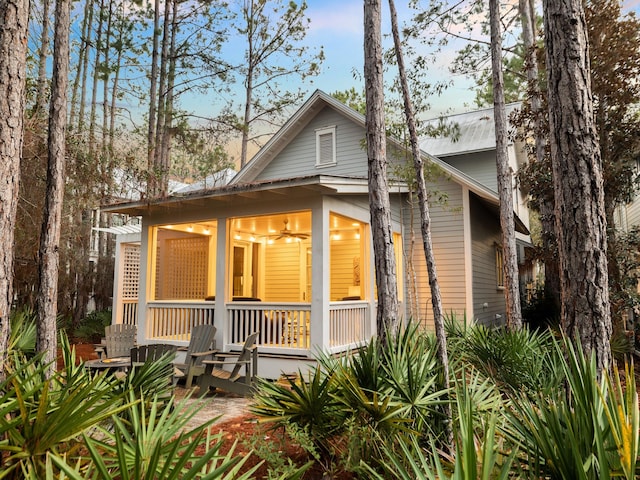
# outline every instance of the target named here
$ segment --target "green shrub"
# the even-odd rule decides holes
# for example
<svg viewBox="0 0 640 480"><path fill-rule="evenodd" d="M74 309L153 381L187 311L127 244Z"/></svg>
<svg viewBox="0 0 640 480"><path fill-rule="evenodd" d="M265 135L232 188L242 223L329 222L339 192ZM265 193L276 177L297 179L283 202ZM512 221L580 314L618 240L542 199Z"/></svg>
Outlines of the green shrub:
<svg viewBox="0 0 640 480"><path fill-rule="evenodd" d="M81 320L80 324L73 332L73 336L80 340L90 343L99 343L104 336L106 327L112 323L112 314L111 310L104 310L102 311L95 311L88 314L85 318Z"/></svg>

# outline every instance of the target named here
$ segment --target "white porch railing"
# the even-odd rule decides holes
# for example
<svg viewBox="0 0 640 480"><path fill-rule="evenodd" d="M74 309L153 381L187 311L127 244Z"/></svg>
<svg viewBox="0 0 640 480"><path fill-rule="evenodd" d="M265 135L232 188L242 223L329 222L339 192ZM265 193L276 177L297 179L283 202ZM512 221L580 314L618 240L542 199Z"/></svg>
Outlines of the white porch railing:
<svg viewBox="0 0 640 480"><path fill-rule="evenodd" d="M309 350L311 346L310 330L311 320L311 305L307 303L245 302L237 302L225 303L226 316L225 343L232 345L241 345L249 334L255 331L260 331L257 343L265 352L274 347L285 354L284 350ZM189 341L192 327L199 324L214 324L214 313L216 302L188 301L155 301L149 303L146 320L147 338L151 340L166 340ZM329 344L324 347L334 353L346 350L367 341L371 335L369 326L370 322L369 303L362 301L343 301L330 303L329 330Z"/></svg>
<svg viewBox="0 0 640 480"><path fill-rule="evenodd" d="M369 307L369 303L362 301L342 301L330 303L330 331L329 333L330 351L335 352L347 349L343 347L354 347L368 340L370 336L369 327L370 322Z"/></svg>
<svg viewBox="0 0 640 480"><path fill-rule="evenodd" d="M215 302L190 302L180 301L174 302L158 301L148 303L146 326L147 330L147 338L152 339L189 341L191 329L196 325L203 324L214 324L214 318Z"/></svg>
<svg viewBox="0 0 640 480"><path fill-rule="evenodd" d="M134 299L123 299L121 306L121 315L118 323L137 325L138 298Z"/></svg>
<svg viewBox="0 0 640 480"><path fill-rule="evenodd" d="M298 349L310 349L310 328L311 308L310 304L304 303L238 302L226 303L228 333L227 340L228 344L242 344L247 336L254 331L260 332L257 342L259 346L268 347Z"/></svg>

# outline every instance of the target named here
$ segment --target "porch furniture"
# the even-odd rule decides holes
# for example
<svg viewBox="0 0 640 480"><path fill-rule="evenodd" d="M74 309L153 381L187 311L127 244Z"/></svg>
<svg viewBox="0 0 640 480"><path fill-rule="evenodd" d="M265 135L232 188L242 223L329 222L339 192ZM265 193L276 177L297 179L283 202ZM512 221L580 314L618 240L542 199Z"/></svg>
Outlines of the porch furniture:
<svg viewBox="0 0 640 480"><path fill-rule="evenodd" d="M218 360L204 360L205 371L198 379L198 385L200 388L201 392L206 392L211 387L220 389L248 397L252 391L257 370L257 361L258 357L257 350L255 343L258 336L258 332L254 332L248 336L239 354L230 356L226 354L217 354ZM244 375L239 374L242 367L244 367L245 371ZM232 370L224 370L225 365ZM223 360L226 356L227 360Z"/></svg>
<svg viewBox="0 0 640 480"><path fill-rule="evenodd" d="M130 351L131 366L135 367L139 367L143 365L147 362L155 362L165 355L172 353L174 358L177 349L177 345L167 344L149 344L147 345L141 345L133 347ZM178 378L185 376L182 372L174 367L172 367L167 373L167 377L171 376L172 384L175 385Z"/></svg>
<svg viewBox="0 0 640 480"><path fill-rule="evenodd" d="M204 371L203 360L207 357L212 357L217 351L215 348L215 341L216 327L208 324L203 324L194 326L191 331L190 341L188 347L179 348L178 350L186 350L186 354L184 363L175 363L174 365L178 371L180 371L185 378L185 388L191 388L193 381L193 377L201 375ZM180 376L174 376L174 385L177 381Z"/></svg>
<svg viewBox="0 0 640 480"><path fill-rule="evenodd" d="M131 348L130 353L131 366L139 366L148 361L155 361L159 359L164 355L168 353L175 353L177 349L177 345L167 344L150 344L146 345L141 345Z"/></svg>
<svg viewBox="0 0 640 480"><path fill-rule="evenodd" d="M112 358L108 358L92 360L86 361L84 365L88 368L92 370L104 370L108 369L122 372L128 370L131 366L131 361L129 357L116 357Z"/></svg>
<svg viewBox="0 0 640 480"><path fill-rule="evenodd" d="M135 325L127 324L114 324L105 327L105 337L104 342L96 346L96 351L100 359L111 358L126 357L130 357L130 351L135 345L137 333L137 329Z"/></svg>

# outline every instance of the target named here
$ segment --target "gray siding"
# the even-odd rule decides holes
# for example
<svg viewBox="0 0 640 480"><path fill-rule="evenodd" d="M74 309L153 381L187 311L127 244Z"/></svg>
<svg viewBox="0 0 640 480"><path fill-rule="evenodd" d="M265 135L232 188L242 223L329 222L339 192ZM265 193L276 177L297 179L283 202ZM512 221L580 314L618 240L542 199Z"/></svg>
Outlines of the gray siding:
<svg viewBox="0 0 640 480"><path fill-rule="evenodd" d="M497 176L495 150L467 154L444 157L440 157L443 161L465 173L487 187L497 192Z"/></svg>
<svg viewBox="0 0 640 480"><path fill-rule="evenodd" d="M367 177L367 159L366 152L363 148L365 133L364 129L329 107L325 107L278 155L257 177L256 180L264 180L286 178L320 174L326 175ZM316 167L316 136L315 131L320 128L328 127L336 125L336 165L330 166Z"/></svg>
<svg viewBox="0 0 640 480"><path fill-rule="evenodd" d="M491 326L506 319L505 314L506 309L505 304L504 291L498 288L496 273L496 247L501 241L499 219L485 208L472 193L470 203L472 239L473 283L473 300L475 319L480 323ZM496 321L496 315L500 315L502 320Z"/></svg>
<svg viewBox="0 0 640 480"><path fill-rule="evenodd" d="M448 194L447 205L430 205L432 242L436 261L439 285L441 290L444 311L448 314L453 312L461 319L464 314L466 302L464 240L464 225L462 209L462 188L458 183L441 181L432 187ZM418 207L413 208L413 219L411 218L412 210L406 202L403 211L405 265L407 310L413 319L417 319L429 329L433 329L433 317L429 284L421 233L421 221ZM413 248L411 240L413 236Z"/></svg>

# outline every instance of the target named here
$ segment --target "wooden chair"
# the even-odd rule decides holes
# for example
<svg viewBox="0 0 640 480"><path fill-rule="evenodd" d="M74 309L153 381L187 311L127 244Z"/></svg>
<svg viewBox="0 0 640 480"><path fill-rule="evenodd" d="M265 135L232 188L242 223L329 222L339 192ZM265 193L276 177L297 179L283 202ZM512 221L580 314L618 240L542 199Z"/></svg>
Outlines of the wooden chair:
<svg viewBox="0 0 640 480"><path fill-rule="evenodd" d="M104 342L100 347L96 347L96 351L101 359L108 358L129 357L131 348L135 347L137 333L137 329L135 325L125 324L113 324L105 327L105 338Z"/></svg>
<svg viewBox="0 0 640 480"><path fill-rule="evenodd" d="M248 336L239 355L232 359L224 360L204 360L205 371L198 379L198 385L202 392L206 392L211 387L220 389L248 397L252 392L257 370L257 361L258 357L257 350L255 343L258 336L258 332L254 332ZM245 370L244 375L240 375L240 371L243 366ZM222 354L217 357L222 358L229 356ZM232 370L226 370L222 368L227 366Z"/></svg>
<svg viewBox="0 0 640 480"><path fill-rule="evenodd" d="M175 353L177 349L177 345L165 344L150 344L146 345L142 345L136 346L130 349L131 366L139 366L149 361L156 361L165 354L171 352Z"/></svg>
<svg viewBox="0 0 640 480"><path fill-rule="evenodd" d="M218 351L214 349L214 341L216 332L216 328L212 325L203 324L192 327L189 345L186 349L186 354L184 363L174 363L175 366L182 374L185 378L185 388L191 388L193 382L193 378L200 375L204 372L203 360L207 357L212 357ZM178 382L180 375L174 376L174 384Z"/></svg>

